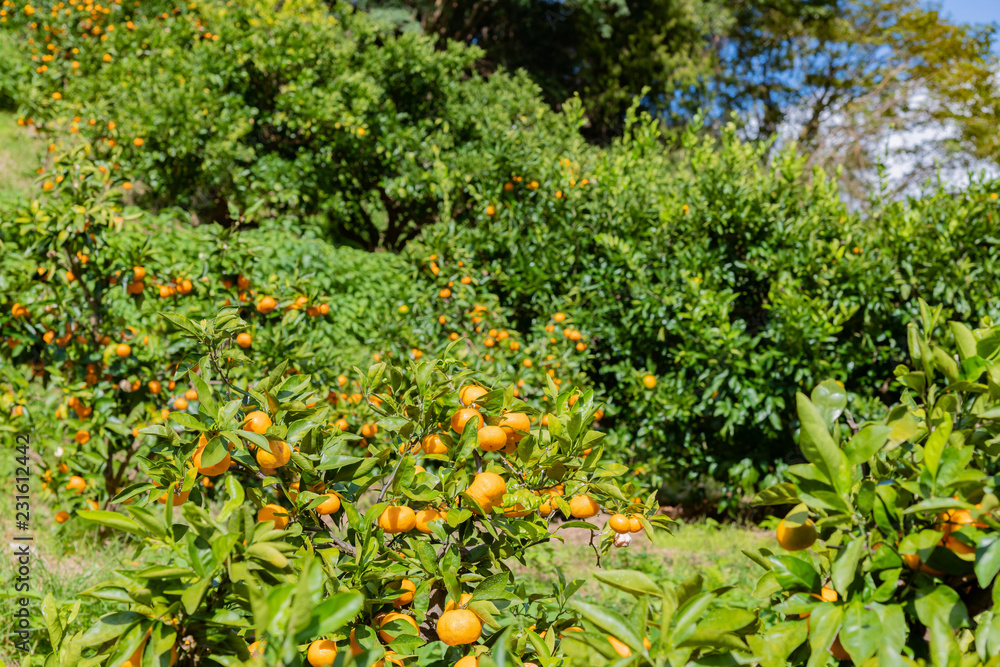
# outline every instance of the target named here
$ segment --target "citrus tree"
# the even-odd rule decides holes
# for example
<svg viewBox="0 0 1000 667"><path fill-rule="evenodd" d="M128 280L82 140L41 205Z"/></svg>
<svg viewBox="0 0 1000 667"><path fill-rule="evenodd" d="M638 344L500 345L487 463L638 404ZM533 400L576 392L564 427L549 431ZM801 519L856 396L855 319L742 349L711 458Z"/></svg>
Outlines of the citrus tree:
<svg viewBox="0 0 1000 667"><path fill-rule="evenodd" d="M944 347L931 336L941 322L941 310L921 304L921 326L909 325L910 366L900 365L894 373L902 391L899 403L882 420L857 423L846 409L847 399L843 386L830 380L797 397L801 450L808 462L789 467L790 480L761 492L755 502L764 505L796 505L777 527L777 540L784 551L749 554L765 571L757 584L757 594L769 598L778 621L750 643L766 665L802 664L812 666L839 660L860 664L996 665L1000 654L1000 627L993 616L999 589L994 585L1000 566L1000 525L996 487L1000 401L1000 327L986 320L974 331L958 322L947 323L953 345Z"/></svg>
<svg viewBox="0 0 1000 667"><path fill-rule="evenodd" d="M125 604L82 633L56 632L53 649L62 664L118 664L127 659L149 664L241 664L332 664L336 653L352 654L359 664L414 660L424 664L447 664L494 651L499 641L510 656L552 655L558 630L581 625L579 612L567 600L579 582L544 596L528 596L507 565L566 526L590 530L596 556L640 533L664 528L667 518L652 515L654 495L640 500L634 482L621 481L626 466L602 460L603 434L590 428L598 408L591 391L548 387L551 404L543 415L514 396L515 386L505 387L449 358L410 361L405 367L381 361L357 376L371 420L362 426L363 437L339 428L336 409L307 377L281 363L256 382L235 382L233 371L250 363L236 342L248 326L231 307L200 323L175 314L164 315L194 346L183 366L198 395L196 412L172 412L167 421L141 430L156 442L136 461L140 475L114 498L124 511L80 511L84 519L136 535L149 561L84 594ZM511 633L530 627L549 638L540 643L515 641ZM59 611L50 606L47 623L59 624ZM613 515L605 522L591 522L602 510Z"/></svg>

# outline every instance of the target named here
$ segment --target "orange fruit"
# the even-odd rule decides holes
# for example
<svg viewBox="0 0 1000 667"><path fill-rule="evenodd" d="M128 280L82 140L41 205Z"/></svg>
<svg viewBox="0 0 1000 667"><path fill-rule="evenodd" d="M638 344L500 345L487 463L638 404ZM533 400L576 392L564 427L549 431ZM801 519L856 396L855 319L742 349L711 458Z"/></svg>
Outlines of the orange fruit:
<svg viewBox="0 0 1000 667"><path fill-rule="evenodd" d="M508 440L517 443L530 431L530 420L525 413L513 412L509 412L504 414L498 425L506 431Z"/></svg>
<svg viewBox="0 0 1000 667"><path fill-rule="evenodd" d="M587 494L581 494L572 498L569 505L572 516L578 518L588 518L596 515L600 510L600 505Z"/></svg>
<svg viewBox="0 0 1000 667"><path fill-rule="evenodd" d="M374 437L378 430L376 424L363 424L361 431L362 436L369 439Z"/></svg>
<svg viewBox="0 0 1000 667"><path fill-rule="evenodd" d="M513 507L504 508L504 516L510 518L518 518L526 516L532 512L532 510L526 510L521 503L515 503Z"/></svg>
<svg viewBox="0 0 1000 667"><path fill-rule="evenodd" d="M407 506L390 506L383 511L379 518L379 525L386 533L393 534L410 531L416 526L416 518L413 509Z"/></svg>
<svg viewBox="0 0 1000 667"><path fill-rule="evenodd" d="M173 506L177 507L187 502L190 494L190 491L185 492L180 490L180 486L174 491L173 498ZM161 504L166 504L168 493L164 493L158 498L157 502Z"/></svg>
<svg viewBox="0 0 1000 667"><path fill-rule="evenodd" d="M251 347L252 343L252 337L248 332L243 332L238 334L236 338L236 342L238 346L244 349Z"/></svg>
<svg viewBox="0 0 1000 667"><path fill-rule="evenodd" d="M189 401L193 401L198 400L198 394L196 390L192 389L188 389L185 393L185 398Z"/></svg>
<svg viewBox="0 0 1000 667"><path fill-rule="evenodd" d="M261 640L259 641L255 641L247 647L251 658L255 657L259 657L263 656L266 644L266 640Z"/></svg>
<svg viewBox="0 0 1000 667"><path fill-rule="evenodd" d="M400 581L394 582L388 587L391 594L402 593L393 599L393 606L398 608L413 602L416 586L410 579L404 579Z"/></svg>
<svg viewBox="0 0 1000 667"><path fill-rule="evenodd" d="M652 389L656 386L657 382L657 378L655 376L647 374L649 375L644 376L642 380L644 385L648 389Z"/></svg>
<svg viewBox="0 0 1000 667"><path fill-rule="evenodd" d="M562 322L566 319L566 315L565 314L561 312L557 312L553 317L553 319L557 322Z"/></svg>
<svg viewBox="0 0 1000 667"><path fill-rule="evenodd" d="M258 522L274 521L276 529L283 529L288 526L289 520L288 511L280 505L276 504L266 504L258 511L257 518ZM280 514L284 516L277 516Z"/></svg>
<svg viewBox="0 0 1000 667"><path fill-rule="evenodd" d="M480 448L487 452L496 451L504 448L507 443L507 435L501 427L497 426L484 426L477 431L477 440Z"/></svg>
<svg viewBox="0 0 1000 667"><path fill-rule="evenodd" d="M83 492L87 486L85 481L82 477L74 475L70 477L70 479L66 487L67 490L75 490L78 494Z"/></svg>
<svg viewBox="0 0 1000 667"><path fill-rule="evenodd" d="M608 521L608 525L615 533L626 533L631 532L631 524L629 518L622 514L618 513L612 515Z"/></svg>
<svg viewBox="0 0 1000 667"><path fill-rule="evenodd" d="M89 442L91 437L89 432L82 429L77 431L74 437L75 442L79 444L84 445Z"/></svg>
<svg viewBox="0 0 1000 667"><path fill-rule="evenodd" d="M194 453L192 459L193 464L198 470L199 474L209 477L219 476L225 473L229 468L231 464L231 457L228 451L218 463L210 466L202 466L202 456L208 443L207 437L203 433L199 439L199 446Z"/></svg>
<svg viewBox="0 0 1000 667"><path fill-rule="evenodd" d="M379 624L379 636L387 643L392 642L396 636L390 635L387 631L380 629L393 621L402 621L411 624L419 635L419 628L413 617L399 613L393 612L385 615Z"/></svg>
<svg viewBox="0 0 1000 667"><path fill-rule="evenodd" d="M448 646L464 645L476 642L482 634L482 626L480 620L472 611L465 609L454 609L443 613L437 622L436 629L439 639Z"/></svg>
<svg viewBox="0 0 1000 667"><path fill-rule="evenodd" d="M503 497L506 492L506 484L504 480L500 475L490 472L484 472L476 475L468 490L469 494L475 492L486 497L488 500L497 500Z"/></svg>
<svg viewBox="0 0 1000 667"><path fill-rule="evenodd" d="M431 534L431 529L427 526L430 522L438 520L445 520L446 514L442 513L435 509L431 508L426 508L415 513L415 527L420 533Z"/></svg>
<svg viewBox="0 0 1000 667"><path fill-rule="evenodd" d="M448 448L446 441L450 443L450 437L444 434L432 434L424 437L422 444L422 449L425 454L448 454Z"/></svg>
<svg viewBox="0 0 1000 667"><path fill-rule="evenodd" d="M273 423L266 413L258 410L250 413L246 418L244 428L249 431L260 434L263 434Z"/></svg>
<svg viewBox="0 0 1000 667"><path fill-rule="evenodd" d="M188 403L186 399L179 397L174 400L174 409L181 411L186 410L188 406Z"/></svg>
<svg viewBox="0 0 1000 667"><path fill-rule="evenodd" d="M450 423L452 430L460 434L462 433L467 423L473 419L478 420L476 426L477 430L485 424L481 414L477 410L470 408L463 408L456 411L452 417Z"/></svg>
<svg viewBox="0 0 1000 667"><path fill-rule="evenodd" d="M307 661L313 667L329 667L333 665L335 661L337 653L336 643L331 640L326 639L322 639L311 642L307 651Z"/></svg>
<svg viewBox="0 0 1000 667"><path fill-rule="evenodd" d="M328 515L336 513L341 508L341 499L334 491L324 494L329 497L314 509L319 515Z"/></svg>
<svg viewBox="0 0 1000 667"><path fill-rule="evenodd" d="M917 570L935 576L942 576L945 574L927 566L922 562L917 554L901 554L901 558L908 567L913 570Z"/></svg>
<svg viewBox="0 0 1000 667"><path fill-rule="evenodd" d="M459 396L460 400L464 406L469 407L477 400L488 393L486 389L478 385L467 385L459 391Z"/></svg>
<svg viewBox="0 0 1000 667"><path fill-rule="evenodd" d="M162 388L161 382L155 380L151 380L147 385L150 393L155 394L159 394Z"/></svg>
<svg viewBox="0 0 1000 667"><path fill-rule="evenodd" d="M122 343L115 348L115 352L118 357L123 358L130 356L131 352L130 345Z"/></svg>
<svg viewBox="0 0 1000 667"><path fill-rule="evenodd" d="M621 657L628 657L632 655L631 650L628 646L613 636L608 635L608 640L615 652Z"/></svg>
<svg viewBox="0 0 1000 667"><path fill-rule="evenodd" d="M63 523L69 520L70 516L67 511L58 511L55 516L55 521L58 523Z"/></svg>
<svg viewBox="0 0 1000 667"><path fill-rule="evenodd" d="M256 305L257 311L263 314L269 314L277 307L277 303L275 299L269 296L266 296Z"/></svg>
<svg viewBox="0 0 1000 667"><path fill-rule="evenodd" d="M629 532L633 533L637 533L643 531L643 526L637 514L632 514L629 518Z"/></svg>
<svg viewBox="0 0 1000 667"><path fill-rule="evenodd" d="M471 593L465 593L461 595L461 599L457 605L453 599L449 599L446 603L445 607L445 611L448 611L460 608L461 607L463 608L471 601L472 595Z"/></svg>
<svg viewBox="0 0 1000 667"><path fill-rule="evenodd" d="M460 659L455 663L453 667L478 667L479 662L476 656L469 655Z"/></svg>
<svg viewBox="0 0 1000 667"><path fill-rule="evenodd" d="M796 522L785 518L779 524L776 533L777 541L782 548L789 551L798 551L807 549L815 543L817 536L815 525L811 519L807 519L803 522Z"/></svg>
<svg viewBox="0 0 1000 667"><path fill-rule="evenodd" d="M286 442L279 440L268 440L270 452L262 448L258 448L256 454L256 459L261 468L274 469L284 466L290 461L291 453L291 449Z"/></svg>

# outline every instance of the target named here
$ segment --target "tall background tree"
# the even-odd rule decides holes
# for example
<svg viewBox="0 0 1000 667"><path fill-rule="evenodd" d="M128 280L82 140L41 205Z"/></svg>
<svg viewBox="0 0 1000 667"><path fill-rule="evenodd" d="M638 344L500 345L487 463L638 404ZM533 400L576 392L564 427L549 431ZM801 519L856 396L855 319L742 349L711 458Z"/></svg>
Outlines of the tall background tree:
<svg viewBox="0 0 1000 667"><path fill-rule="evenodd" d="M438 36L441 47L452 39L482 47L481 70L525 69L551 105L558 106L575 93L582 98L588 122L583 131L590 140L604 142L621 131L623 114L633 96L646 90L644 104L673 126L685 123L701 110L712 128L735 118L746 138L797 143L816 166L838 171L849 195L860 202L862 192L881 176L878 166L886 161L903 166L893 186L899 192L941 167L962 168L997 164L1000 93L997 83L998 60L992 49L997 26L949 23L935 3L916 0L574 0L360 0L357 6L396 24L400 30L414 29Z"/></svg>

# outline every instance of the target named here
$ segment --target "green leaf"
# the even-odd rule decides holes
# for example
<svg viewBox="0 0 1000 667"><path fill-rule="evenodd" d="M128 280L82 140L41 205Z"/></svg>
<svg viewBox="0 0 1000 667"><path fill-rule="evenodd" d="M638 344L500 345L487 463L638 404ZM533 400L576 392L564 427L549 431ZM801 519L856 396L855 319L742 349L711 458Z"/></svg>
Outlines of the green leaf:
<svg viewBox="0 0 1000 667"><path fill-rule="evenodd" d="M200 376L189 370L188 375L192 385L197 392L200 405L200 411L215 418L218 413L218 407L210 387Z"/></svg>
<svg viewBox="0 0 1000 667"><path fill-rule="evenodd" d="M108 614L99 619L97 623L84 632L79 641L81 646L92 646L100 644L120 636L137 623L146 618L140 613L129 611L122 611Z"/></svg>
<svg viewBox="0 0 1000 667"><path fill-rule="evenodd" d="M782 555L771 555L766 558L778 583L786 590L793 591L799 590L812 593L819 593L821 586L820 576L811 563L797 557Z"/></svg>
<svg viewBox="0 0 1000 667"><path fill-rule="evenodd" d="M847 392L842 384L829 378L816 386L811 393L811 400L818 409L828 428L832 427L847 405Z"/></svg>
<svg viewBox="0 0 1000 667"><path fill-rule="evenodd" d="M486 578L477 586L470 601L504 599L509 577L506 571Z"/></svg>
<svg viewBox="0 0 1000 667"><path fill-rule="evenodd" d="M277 568L285 568L288 564L288 559L272 545L265 543L256 543L249 546L245 552L247 556L257 558L272 565Z"/></svg>
<svg viewBox="0 0 1000 667"><path fill-rule="evenodd" d="M874 655L881 642L882 629L880 619L874 611L867 609L861 599L855 598L845 607L842 627L839 635L843 646L853 659L854 664L859 665L863 664ZM854 541L860 541L860 537Z"/></svg>
<svg viewBox="0 0 1000 667"><path fill-rule="evenodd" d="M194 614L199 607L211 583L211 578L205 577L187 587L181 597L182 604L185 610L189 615Z"/></svg>
<svg viewBox="0 0 1000 667"><path fill-rule="evenodd" d="M865 550L866 539L862 537L856 537L844 547L841 548L832 566L832 582L841 599L848 599L848 589L857 575L858 564Z"/></svg>
<svg viewBox="0 0 1000 667"><path fill-rule="evenodd" d="M941 459L942 454L946 446L952 431L952 418L950 413L945 413L932 433L924 446L924 464L930 472L932 477L936 477Z"/></svg>
<svg viewBox="0 0 1000 667"><path fill-rule="evenodd" d="M754 498L750 504L754 506L760 506L781 505L790 504L794 505L799 503L798 493L796 485L790 482L784 482L770 487L759 492Z"/></svg>
<svg viewBox="0 0 1000 667"><path fill-rule="evenodd" d="M950 321L948 325L953 335L959 351L960 358L963 360L973 357L977 355L975 338L970 330L964 324L954 321Z"/></svg>
<svg viewBox="0 0 1000 667"><path fill-rule="evenodd" d="M805 457L827 475L837 492L842 495L849 491L851 483L850 469L843 451L836 444L830 434L825 421L814 404L800 391L796 396L798 414L801 424L800 447Z"/></svg>
<svg viewBox="0 0 1000 667"><path fill-rule="evenodd" d="M926 626L930 627L934 619L944 620L952 630L969 626L969 620L967 608L955 590L948 586L941 584L929 591L923 590L918 591L918 596L915 602L915 607L919 620Z"/></svg>
<svg viewBox="0 0 1000 667"><path fill-rule="evenodd" d="M996 576L1000 568L1000 538L994 536L983 539L979 542L976 549L975 572L979 583L982 588L986 589Z"/></svg>
<svg viewBox="0 0 1000 667"><path fill-rule="evenodd" d="M602 631L613 636L631 648L633 653L642 654L646 653L640 637L633 631L634 624L627 620L615 611L577 599L573 599L568 604L586 620L596 626Z"/></svg>
<svg viewBox="0 0 1000 667"><path fill-rule="evenodd" d="M119 530L140 536L145 536L146 532L141 525L134 520L119 513L107 511L101 511L79 510L77 513L82 519Z"/></svg>
<svg viewBox="0 0 1000 667"><path fill-rule="evenodd" d="M884 446L892 430L889 426L883 425L870 424L862 428L845 446L845 453L851 465L859 465L868 461Z"/></svg>
<svg viewBox="0 0 1000 667"><path fill-rule="evenodd" d="M605 570L595 572L594 578L613 587L636 596L646 595L661 596L663 589L644 573L633 570Z"/></svg>

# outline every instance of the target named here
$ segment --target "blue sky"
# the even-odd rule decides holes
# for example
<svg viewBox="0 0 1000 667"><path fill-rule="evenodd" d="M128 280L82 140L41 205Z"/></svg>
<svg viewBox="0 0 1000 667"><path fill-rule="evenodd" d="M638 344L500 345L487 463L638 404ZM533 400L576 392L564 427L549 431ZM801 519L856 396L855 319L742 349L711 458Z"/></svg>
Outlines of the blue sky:
<svg viewBox="0 0 1000 667"><path fill-rule="evenodd" d="M1000 0L940 0L944 15L957 22L984 23L996 22L1000 23Z"/></svg>

